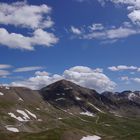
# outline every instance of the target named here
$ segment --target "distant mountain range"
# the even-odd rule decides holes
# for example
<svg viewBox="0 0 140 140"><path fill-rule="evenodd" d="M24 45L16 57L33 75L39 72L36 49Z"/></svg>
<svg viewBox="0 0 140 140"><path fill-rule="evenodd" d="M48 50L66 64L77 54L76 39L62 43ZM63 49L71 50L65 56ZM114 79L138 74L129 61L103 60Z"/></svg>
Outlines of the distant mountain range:
<svg viewBox="0 0 140 140"><path fill-rule="evenodd" d="M62 80L45 87L38 91L31 90L27 88L19 87L0 87L0 139L5 140L43 140L83 140L82 138L90 136L97 137L99 138L94 140L102 139L103 140L140 140L140 134L139 132L140 128L140 91L124 91L120 93L104 92L101 94L94 90L82 87L71 82L66 80Z"/></svg>

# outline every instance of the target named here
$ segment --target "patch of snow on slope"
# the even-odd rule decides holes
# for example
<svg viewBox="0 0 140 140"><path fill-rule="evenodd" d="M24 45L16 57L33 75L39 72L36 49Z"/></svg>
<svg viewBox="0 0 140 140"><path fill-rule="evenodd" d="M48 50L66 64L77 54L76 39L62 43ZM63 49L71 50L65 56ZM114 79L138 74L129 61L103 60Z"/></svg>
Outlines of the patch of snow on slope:
<svg viewBox="0 0 140 140"><path fill-rule="evenodd" d="M79 113L82 115L86 115L92 117L94 116L93 113L92 113L88 111L84 112Z"/></svg>
<svg viewBox="0 0 140 140"><path fill-rule="evenodd" d="M30 119L30 118L27 113L24 112L26 111L21 110L17 110L18 113L24 116L22 117L25 119Z"/></svg>
<svg viewBox="0 0 140 140"><path fill-rule="evenodd" d="M37 121L42 122L42 119L38 119Z"/></svg>
<svg viewBox="0 0 140 140"><path fill-rule="evenodd" d="M3 96L5 94L1 92L0 91L0 95Z"/></svg>
<svg viewBox="0 0 140 140"><path fill-rule="evenodd" d="M70 87L66 87L68 88L64 88L64 90L72 90L74 88Z"/></svg>
<svg viewBox="0 0 140 140"><path fill-rule="evenodd" d="M94 105L90 103L88 104L92 106L96 109L96 110L102 113L105 113L103 111L98 108Z"/></svg>
<svg viewBox="0 0 140 140"><path fill-rule="evenodd" d="M36 108L36 110L40 110L40 108Z"/></svg>
<svg viewBox="0 0 140 140"><path fill-rule="evenodd" d="M133 92L129 94L128 97L129 100L134 100L132 99L136 97L136 96Z"/></svg>
<svg viewBox="0 0 140 140"><path fill-rule="evenodd" d="M20 131L17 129L18 128L7 126L5 126L8 131L15 132L16 133Z"/></svg>
<svg viewBox="0 0 140 140"><path fill-rule="evenodd" d="M58 118L58 120L61 120L63 118Z"/></svg>
<svg viewBox="0 0 140 140"><path fill-rule="evenodd" d="M20 98L17 100L21 101L25 101L23 99L19 97Z"/></svg>
<svg viewBox="0 0 140 140"><path fill-rule="evenodd" d="M63 100L65 100L65 98L60 98L56 99L56 101Z"/></svg>
<svg viewBox="0 0 140 140"><path fill-rule="evenodd" d="M19 117L18 117L14 114L10 112L11 113L8 113L11 117L16 119L17 120L21 122L27 121L29 120L24 120L23 118Z"/></svg>
<svg viewBox="0 0 140 140"><path fill-rule="evenodd" d="M8 90L11 88L7 86L4 88Z"/></svg>
<svg viewBox="0 0 140 140"><path fill-rule="evenodd" d="M82 99L76 96L76 98L75 96L76 100L80 100Z"/></svg>
<svg viewBox="0 0 140 140"><path fill-rule="evenodd" d="M36 119L37 119L37 116L29 111L29 110L26 109L26 112L31 116Z"/></svg>
<svg viewBox="0 0 140 140"><path fill-rule="evenodd" d="M84 137L80 140L101 140L101 137L94 135L95 136L90 136Z"/></svg>

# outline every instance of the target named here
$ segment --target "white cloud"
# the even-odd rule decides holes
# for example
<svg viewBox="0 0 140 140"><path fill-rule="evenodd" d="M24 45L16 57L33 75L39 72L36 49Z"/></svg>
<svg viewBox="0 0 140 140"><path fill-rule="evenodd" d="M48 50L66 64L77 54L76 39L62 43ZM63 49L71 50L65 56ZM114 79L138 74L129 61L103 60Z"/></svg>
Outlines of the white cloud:
<svg viewBox="0 0 140 140"><path fill-rule="evenodd" d="M36 72L36 75L34 77L30 77L29 79L23 81L19 81L13 82L12 81L11 86L20 86L27 87L33 89L41 89L42 87L46 87L45 86L57 81L63 79L63 77L59 75L56 74L52 75L46 75L46 74L44 75L40 73L39 74L38 76Z"/></svg>
<svg viewBox="0 0 140 140"><path fill-rule="evenodd" d="M132 78L130 79L137 83L140 83L140 78Z"/></svg>
<svg viewBox="0 0 140 140"><path fill-rule="evenodd" d="M121 5L125 5L127 10L128 10L128 17L134 24L139 25L140 25L140 0L104 0L104 2L108 2L109 1L113 3L119 5L117 4Z"/></svg>
<svg viewBox="0 0 140 140"><path fill-rule="evenodd" d="M6 70L0 70L0 77L4 77L10 75L10 72Z"/></svg>
<svg viewBox="0 0 140 140"><path fill-rule="evenodd" d="M0 69L7 69L13 67L11 65L5 64L0 64Z"/></svg>
<svg viewBox="0 0 140 140"><path fill-rule="evenodd" d="M77 35L83 34L81 33L83 32L79 29L73 26L71 26L71 32Z"/></svg>
<svg viewBox="0 0 140 140"><path fill-rule="evenodd" d="M123 76L125 77L121 77L122 82L123 81L126 81L126 83L134 82L140 84L140 78L139 77L135 77L131 78L127 76Z"/></svg>
<svg viewBox="0 0 140 140"><path fill-rule="evenodd" d="M58 74L51 75L46 72L43 71L42 73L40 72L36 72L34 77L30 77L30 78L24 81L22 81L12 82L11 85L16 86L23 86L28 87L34 89L39 89L45 86L54 82L62 79L66 79L71 81L82 86L90 88L95 89L101 92L105 90L113 90L115 88L116 84L108 78L105 74L100 71L99 70L98 72L96 68L95 70L88 67L80 66L76 66L64 71L62 75L56 75Z"/></svg>
<svg viewBox="0 0 140 140"><path fill-rule="evenodd" d="M40 66L30 66L28 67L23 67L15 69L14 72L26 72L39 70L44 68Z"/></svg>
<svg viewBox="0 0 140 140"><path fill-rule="evenodd" d="M128 13L128 17L132 20L133 23L140 25L140 10L136 10L132 11L129 15Z"/></svg>
<svg viewBox="0 0 140 140"><path fill-rule="evenodd" d="M74 67L69 69L70 70L65 70L63 76L64 74L65 79L67 79L80 85L86 87L95 89L99 91L109 90L113 90L115 86L115 83L109 79L106 75L100 72L98 72L88 67L78 66Z"/></svg>
<svg viewBox="0 0 140 140"><path fill-rule="evenodd" d="M120 80L125 81L129 81L129 77L128 76L124 76L120 78L122 79Z"/></svg>
<svg viewBox="0 0 140 140"><path fill-rule="evenodd" d="M94 23L96 24L91 24L93 25L89 26L89 29L93 31L98 30L103 30L104 28L104 26L100 23Z"/></svg>
<svg viewBox="0 0 140 140"><path fill-rule="evenodd" d="M9 25L9 24L22 27L21 26L29 28L50 28L54 24L49 15L51 11L51 8L45 4L41 5L28 5L25 1L23 2L17 2L9 4L5 3L0 3L0 23L2 24Z"/></svg>
<svg viewBox="0 0 140 140"><path fill-rule="evenodd" d="M138 70L138 67L134 66L128 66L124 65L120 65L118 66L114 66L108 67L109 70L114 71L128 70Z"/></svg>
<svg viewBox="0 0 140 140"><path fill-rule="evenodd" d="M26 35L26 36L20 33L12 33L5 28L0 28L0 44L4 46L6 46L10 48L26 50L34 50L35 45L36 46L40 46L49 47L57 43L58 41L58 39L54 34L47 31L43 28L47 28L51 29L54 23L51 18L50 15L52 8L45 4L41 5L30 5L25 1L23 2L18 2L7 4L9 3L0 3L0 24L7 25L14 25L15 27L19 26L19 28L23 28L21 27L32 29L34 29L26 32L30 35Z"/></svg>
<svg viewBox="0 0 140 140"><path fill-rule="evenodd" d="M36 71L35 74L37 76L49 76L50 74L48 72L44 71Z"/></svg>
<svg viewBox="0 0 140 140"><path fill-rule="evenodd" d="M49 47L57 43L58 42L58 38L52 33L50 33L41 29L39 29L35 30L32 34L32 36L25 36L21 34L13 33L9 33L6 29L2 28L0 28L0 44L1 44L10 48L26 50L34 50L34 46L38 45L42 45L46 47Z"/></svg>
<svg viewBox="0 0 140 140"><path fill-rule="evenodd" d="M88 39L88 40L92 39L96 39L104 41L111 41L111 42L115 40L115 42L119 39L125 38L133 35L140 34L140 29L135 29L131 26L130 25L128 22L125 22L121 25L123 26L118 27L112 26L114 27L106 27L101 24L102 23L97 23L97 24L95 23L91 25L86 27L86 26L76 28L76 27L74 28L79 30L79 34L77 30L77 34L75 30L75 32L72 32L77 35L78 38L83 39ZM82 31L78 29L81 28L85 31L83 33Z"/></svg>

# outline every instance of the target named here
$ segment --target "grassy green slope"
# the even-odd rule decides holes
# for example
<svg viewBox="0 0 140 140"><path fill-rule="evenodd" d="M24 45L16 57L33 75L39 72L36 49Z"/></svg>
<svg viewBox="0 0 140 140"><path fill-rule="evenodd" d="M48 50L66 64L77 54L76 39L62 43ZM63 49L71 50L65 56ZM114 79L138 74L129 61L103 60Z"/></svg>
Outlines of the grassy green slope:
<svg viewBox="0 0 140 140"><path fill-rule="evenodd" d="M96 135L100 136L103 140L140 140L140 119L138 118L131 118L115 117L110 114L99 114L95 117L90 117L81 115L77 116L71 116L61 119L61 123L55 127L47 130L43 132L35 133L7 133L9 134L0 133L0 138L2 138L2 140L79 140L83 137L81 136L92 135Z"/></svg>

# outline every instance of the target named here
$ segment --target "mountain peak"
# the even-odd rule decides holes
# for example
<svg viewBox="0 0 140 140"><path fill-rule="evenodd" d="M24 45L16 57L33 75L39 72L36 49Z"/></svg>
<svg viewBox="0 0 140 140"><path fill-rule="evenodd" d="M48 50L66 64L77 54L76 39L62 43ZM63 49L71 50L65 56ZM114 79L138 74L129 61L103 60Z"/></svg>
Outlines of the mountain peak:
<svg viewBox="0 0 140 140"><path fill-rule="evenodd" d="M60 91L66 90L70 90L71 88L71 91L74 87L74 89L77 88L75 89L79 88L83 88L78 85L70 81L63 79L61 80L60 80L47 86L42 89L43 91L48 90L53 90L51 89L55 90L56 89Z"/></svg>

